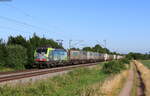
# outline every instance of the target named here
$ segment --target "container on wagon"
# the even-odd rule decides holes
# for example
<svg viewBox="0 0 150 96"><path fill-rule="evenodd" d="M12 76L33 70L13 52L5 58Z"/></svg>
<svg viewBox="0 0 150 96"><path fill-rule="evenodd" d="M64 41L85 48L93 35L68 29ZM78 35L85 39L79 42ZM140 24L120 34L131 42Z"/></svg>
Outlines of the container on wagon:
<svg viewBox="0 0 150 96"><path fill-rule="evenodd" d="M93 52L87 52L87 60L91 60L95 58L94 57Z"/></svg>
<svg viewBox="0 0 150 96"><path fill-rule="evenodd" d="M80 59L83 60L87 60L87 52L83 51L80 51Z"/></svg>
<svg viewBox="0 0 150 96"><path fill-rule="evenodd" d="M105 57L104 59L104 54L101 54L100 52L99 57L100 61L104 61Z"/></svg>
<svg viewBox="0 0 150 96"><path fill-rule="evenodd" d="M71 60L80 60L81 59L80 56L81 58L80 51L76 50L69 50L69 54L68 52L69 58Z"/></svg>
<svg viewBox="0 0 150 96"><path fill-rule="evenodd" d="M117 55L113 55L113 60L116 60L117 59Z"/></svg>
<svg viewBox="0 0 150 96"><path fill-rule="evenodd" d="M87 60L87 52L83 51L75 50L69 50L69 56L70 60Z"/></svg>
<svg viewBox="0 0 150 96"><path fill-rule="evenodd" d="M109 55L109 60L113 60L114 58L114 56L113 55Z"/></svg>
<svg viewBox="0 0 150 96"><path fill-rule="evenodd" d="M109 60L109 55L108 54L104 54L104 60L107 61Z"/></svg>

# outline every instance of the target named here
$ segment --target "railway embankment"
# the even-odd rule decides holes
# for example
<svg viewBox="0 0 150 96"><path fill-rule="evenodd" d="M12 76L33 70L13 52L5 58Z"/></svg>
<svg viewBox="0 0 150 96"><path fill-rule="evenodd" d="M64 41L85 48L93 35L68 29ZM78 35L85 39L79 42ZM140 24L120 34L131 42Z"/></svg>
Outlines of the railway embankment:
<svg viewBox="0 0 150 96"><path fill-rule="evenodd" d="M49 96L81 96L81 95L88 87L89 86L97 83L98 82L102 82L110 75L104 74L101 70L101 65L97 65L96 67L84 68L80 68L74 69L74 70L62 75L58 75L51 78L45 80L39 81L32 83L28 82L30 83L21 84L14 86L2 86L0 87L1 91L0 92L0 96L40 96L44 95Z"/></svg>
<svg viewBox="0 0 150 96"><path fill-rule="evenodd" d="M40 69L25 70L21 71L7 72L1 72L0 75L0 84L2 85L6 85L6 84L10 86L10 85L14 86L18 84L22 84L30 82L31 83L33 83L39 80L45 80L45 79L53 77L58 75L62 75L71 71L76 68L86 67L91 68L92 68L98 64L100 63L88 63L90 64L85 64L75 65L62 67L54 68L46 69L42 69L38 70ZM102 62L101 65L103 64Z"/></svg>
<svg viewBox="0 0 150 96"><path fill-rule="evenodd" d="M124 83L128 74L129 64L125 64L126 60L117 60L119 61L115 61L107 62L103 64L96 65L95 67L91 67L77 68L65 74L57 75L47 79L43 80L39 80L34 82L35 83L31 82L20 84L18 84L14 86L7 86L9 85L1 86L0 89L0 96L7 96L11 95L16 96L40 96L44 95L49 96L118 96L115 94L118 94Z"/></svg>

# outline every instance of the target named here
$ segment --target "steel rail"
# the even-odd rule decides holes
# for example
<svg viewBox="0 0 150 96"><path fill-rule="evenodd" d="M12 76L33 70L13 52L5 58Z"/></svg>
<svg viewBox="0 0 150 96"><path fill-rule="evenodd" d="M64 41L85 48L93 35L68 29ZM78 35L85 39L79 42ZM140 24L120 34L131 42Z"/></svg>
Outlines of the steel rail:
<svg viewBox="0 0 150 96"><path fill-rule="evenodd" d="M0 75L0 82L2 82L14 80L25 78L31 77L35 76L48 74L51 73L60 72L73 69L74 68L83 67L97 65L98 63L99 62L95 63L83 64L77 65L69 66L54 68L48 69L34 70L36 71L31 70L30 72L28 69L27 73L25 70L25 72L17 73L11 73L3 75Z"/></svg>

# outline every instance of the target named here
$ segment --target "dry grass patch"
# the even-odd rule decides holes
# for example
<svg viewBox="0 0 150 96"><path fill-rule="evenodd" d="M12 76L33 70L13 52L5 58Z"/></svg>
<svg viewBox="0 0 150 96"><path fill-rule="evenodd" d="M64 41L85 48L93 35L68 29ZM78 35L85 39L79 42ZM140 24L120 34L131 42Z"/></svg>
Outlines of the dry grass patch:
<svg viewBox="0 0 150 96"><path fill-rule="evenodd" d="M141 73L141 75L145 85L145 92L146 96L150 96L150 70L141 63L137 61L134 61L134 62L138 68Z"/></svg>
<svg viewBox="0 0 150 96"><path fill-rule="evenodd" d="M116 96L117 93L118 95L118 93L120 89L120 87L121 89L123 85L125 80L126 80L126 78L128 75L128 71L126 71L128 70L124 71L117 75L112 78L113 79L106 80L100 89L103 94L107 96Z"/></svg>
<svg viewBox="0 0 150 96"><path fill-rule="evenodd" d="M130 71L126 70L124 71L123 71L119 74L111 76L109 77L111 78L109 78L102 83L102 82L94 84L95 85L90 86L86 89L84 91L81 96L117 96L120 91L120 89L121 89L123 85L126 80L127 75L128 77L129 72Z"/></svg>

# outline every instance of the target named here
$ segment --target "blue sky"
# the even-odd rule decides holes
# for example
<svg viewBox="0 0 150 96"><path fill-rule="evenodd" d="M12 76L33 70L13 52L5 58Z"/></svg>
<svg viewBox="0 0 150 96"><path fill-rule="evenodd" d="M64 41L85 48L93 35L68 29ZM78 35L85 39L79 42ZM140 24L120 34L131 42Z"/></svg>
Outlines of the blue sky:
<svg viewBox="0 0 150 96"><path fill-rule="evenodd" d="M131 51L136 52L140 52L144 53L150 51L150 43L149 45L150 37L149 39L150 33L150 0L13 0L10 2L0 2L0 38L7 39L11 35L15 36L20 34L27 38L35 32L42 37L44 33L45 38L51 38L55 40L60 39L64 39L64 45L67 49L69 40L72 39L74 44L80 42L77 47L89 46L93 46L98 41L102 44L104 44L103 40L107 40L107 47L113 51L121 52L122 53L126 53ZM19 23L21 22L26 23L26 25ZM10 18L7 21L6 18ZM29 26L29 24L32 25L33 26ZM16 20L16 22L13 21Z"/></svg>

